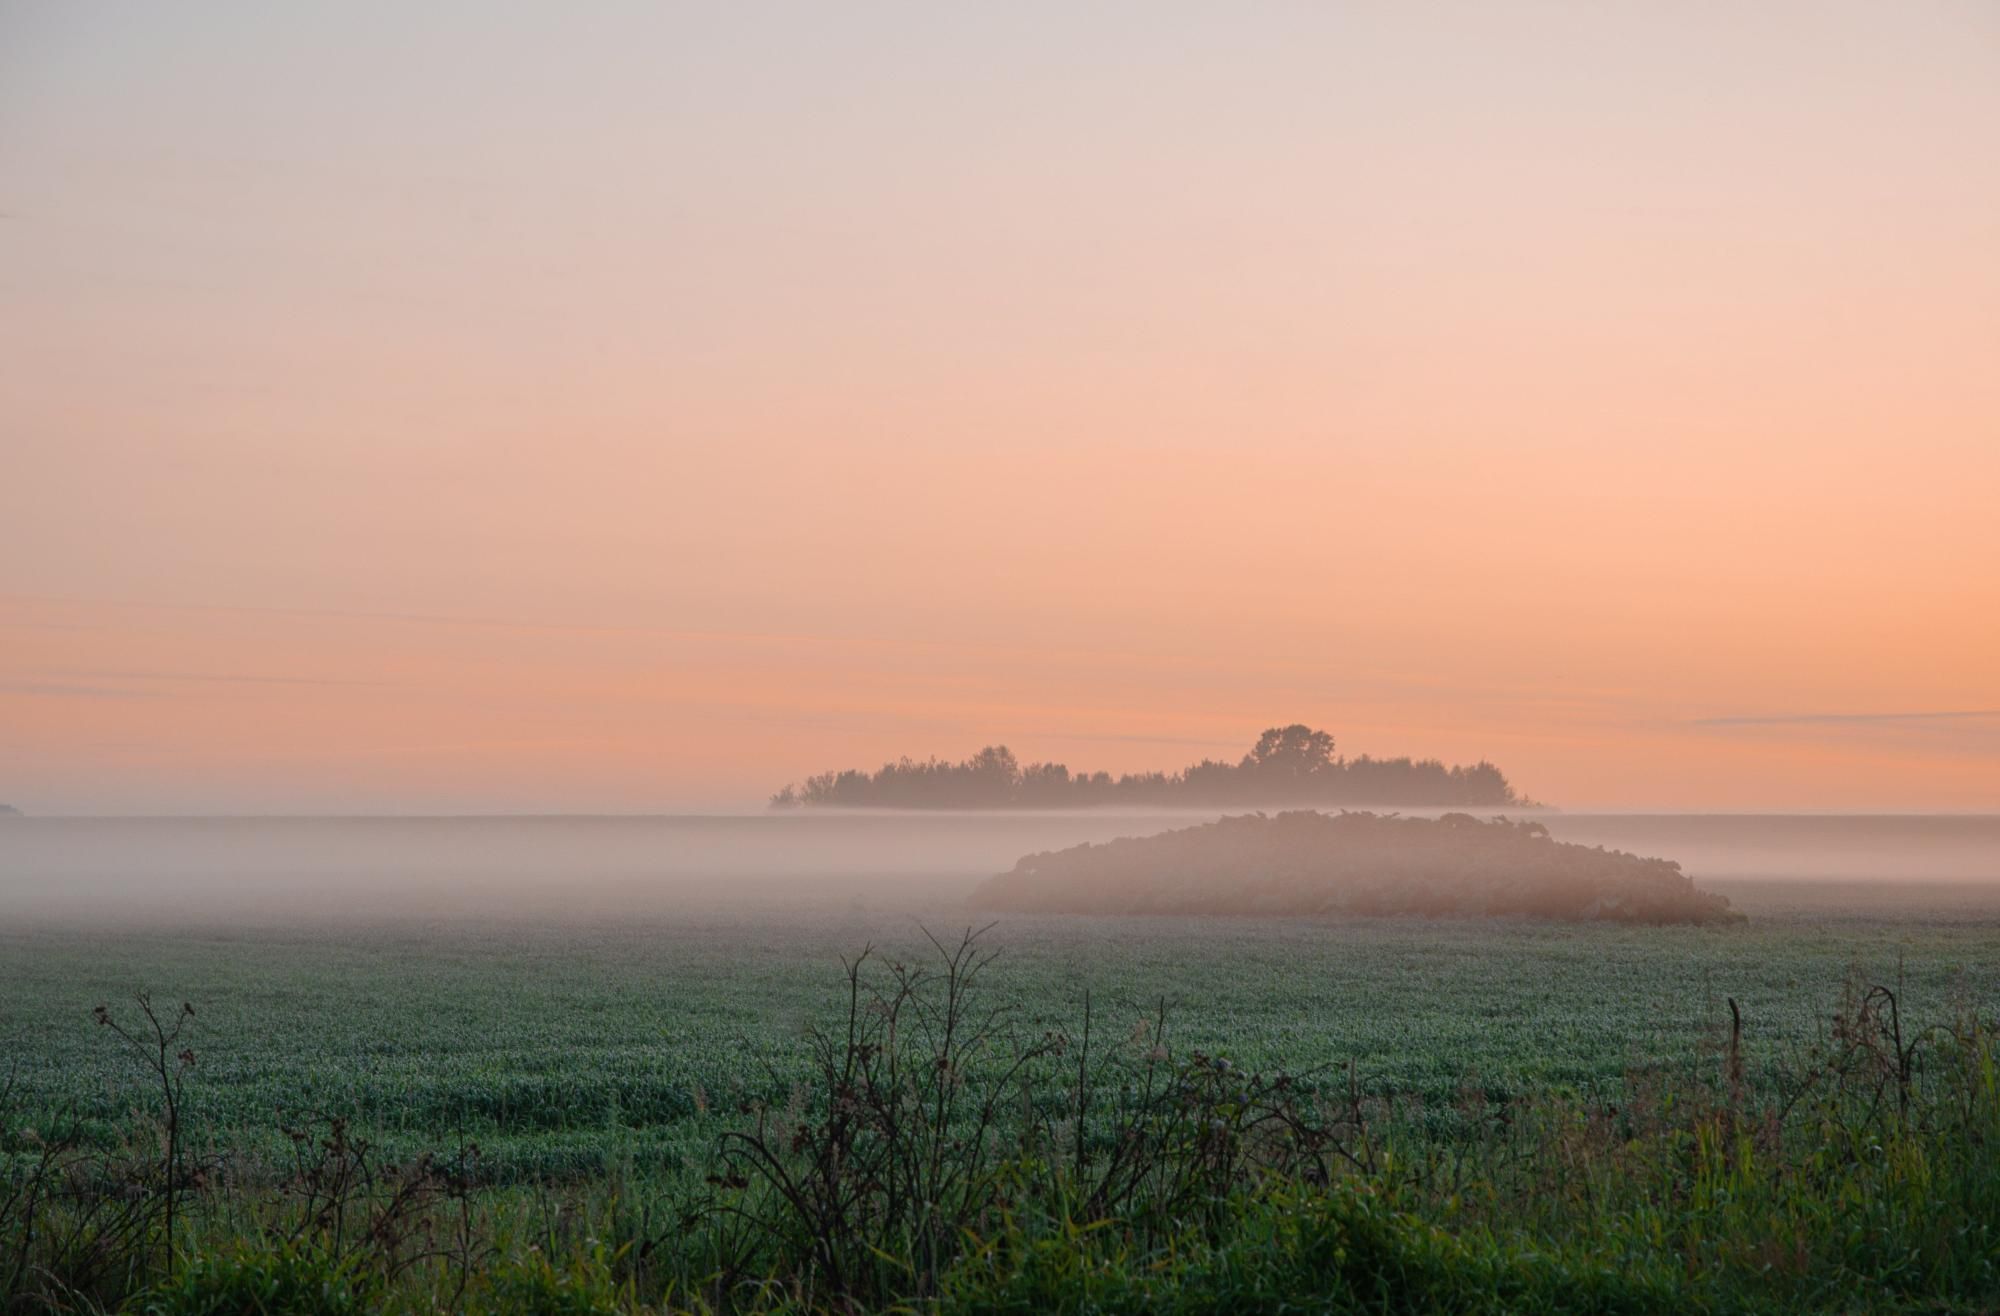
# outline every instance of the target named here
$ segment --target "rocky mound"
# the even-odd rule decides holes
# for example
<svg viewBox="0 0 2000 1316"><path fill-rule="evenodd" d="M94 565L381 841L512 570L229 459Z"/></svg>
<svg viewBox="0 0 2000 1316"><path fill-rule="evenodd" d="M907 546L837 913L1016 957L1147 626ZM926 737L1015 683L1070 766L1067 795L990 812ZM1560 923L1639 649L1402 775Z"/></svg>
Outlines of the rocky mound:
<svg viewBox="0 0 2000 1316"><path fill-rule="evenodd" d="M1598 920L1645 924L1734 922L1743 919L1722 896L1698 889L1674 861L1555 841L1541 824L1452 813L1434 819L1358 812L1295 811L1227 817L1211 824L1028 856L975 889L973 907L998 912L1126 914L1523 916L1573 921Z"/></svg>

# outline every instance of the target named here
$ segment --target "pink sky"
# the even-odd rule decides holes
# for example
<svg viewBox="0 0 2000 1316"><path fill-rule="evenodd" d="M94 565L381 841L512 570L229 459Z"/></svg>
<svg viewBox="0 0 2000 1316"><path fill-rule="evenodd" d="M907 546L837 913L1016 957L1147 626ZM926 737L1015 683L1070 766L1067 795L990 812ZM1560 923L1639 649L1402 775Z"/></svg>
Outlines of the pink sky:
<svg viewBox="0 0 2000 1316"><path fill-rule="evenodd" d="M1240 752L1263 726L1300 719L1333 729L1345 751L1496 760L1527 793L1571 807L2000 808L2000 12L1985 3L1612 7L1565 5L615 6L505 13L486 5L0 5L0 798L36 811L630 809L746 805L808 771L1008 742L1021 756L1124 771Z"/></svg>

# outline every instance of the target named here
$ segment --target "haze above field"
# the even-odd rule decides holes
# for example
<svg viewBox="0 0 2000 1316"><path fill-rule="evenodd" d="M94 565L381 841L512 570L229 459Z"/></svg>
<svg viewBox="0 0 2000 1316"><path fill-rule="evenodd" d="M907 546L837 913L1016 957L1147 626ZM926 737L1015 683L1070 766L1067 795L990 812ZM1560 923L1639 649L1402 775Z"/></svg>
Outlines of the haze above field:
<svg viewBox="0 0 2000 1316"><path fill-rule="evenodd" d="M775 785L827 767L1009 744L1020 757L1138 773L1228 753L1282 720L1337 728L1343 752L1498 763L1527 794L1571 807L1996 809L2000 779L2000 12L1987 3L1682 6L489 6L0 4L0 796L30 813L754 809Z"/></svg>
<svg viewBox="0 0 2000 1316"><path fill-rule="evenodd" d="M0 830L0 920L19 930L49 924L221 927L326 920L341 924L412 919L441 926L520 922L538 925L646 918L853 915L859 927L959 926L975 918L966 901L976 884L1034 853L1128 836L1148 836L1217 817L1215 813L1085 811L1044 813L803 813L705 818L10 819ZM2000 817L1928 817L1551 814L1542 819L1558 840L1677 860L1701 886L1729 894L1746 879L1840 888L1870 882L1860 905L1909 917L1922 904L1994 906L2000 899Z"/></svg>

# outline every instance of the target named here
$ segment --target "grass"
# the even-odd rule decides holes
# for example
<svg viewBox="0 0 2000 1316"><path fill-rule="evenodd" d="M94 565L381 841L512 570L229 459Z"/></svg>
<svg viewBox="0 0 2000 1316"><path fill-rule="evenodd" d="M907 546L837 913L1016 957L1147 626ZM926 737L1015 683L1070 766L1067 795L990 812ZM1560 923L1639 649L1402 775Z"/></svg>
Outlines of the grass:
<svg viewBox="0 0 2000 1316"><path fill-rule="evenodd" d="M1411 1165L1444 1156L1464 1171L1456 1191L1392 1173L1218 1188L1228 1225L1141 1231L1026 1210L941 1267L924 1302L960 1311L1527 1309L1567 1292L1600 1310L1724 1309L1748 1292L1779 1310L1827 1300L1793 1269L1799 1243L1817 1263L1861 1215L1840 1194L1864 1191L1892 1211L1919 1182L1939 1201L1982 1201L1952 1148L1896 1128L1877 1139L1897 1166L1831 1158L1831 1125L1755 1151L1786 1170L1752 1174L1711 1110L1641 1156L1616 1140L1574 1143L1594 1169L1569 1183L1592 1199L1526 1194L1502 1151L1524 1147L1526 1116L1579 1125L1648 1091L1714 1100L1733 999L1743 1012L1741 1103L1768 1109L1835 1037L1843 982L1888 983L1910 1023L1993 1016L2000 1002L2000 903L1976 893L1748 884L1727 889L1752 923L1715 930L1380 920L1344 922L1005 919L987 938L1000 951L980 989L1025 1037L1075 1031L1086 992L1102 1036L1120 1039L1166 1004L1175 1055L1226 1057L1240 1073L1325 1070L1386 1113L1376 1121ZM18 1128L47 1127L69 1107L99 1147L129 1146L135 1113L155 1109L146 1077L89 1022L93 1005L121 1006L136 988L195 1003L184 1123L193 1161L231 1167L235 1188L203 1195L182 1238L186 1264L142 1299L160 1310L374 1309L391 1301L516 1310L607 1310L705 1300L691 1253L645 1257L710 1190L719 1136L750 1125L744 1106L804 1118L824 1085L807 1036L843 1021L840 957L875 942L890 963L929 956L917 919L946 930L954 910L838 907L779 915L694 915L631 926L509 924L155 931L36 927L0 938L0 1035L8 1039ZM337 1117L381 1167L477 1145L479 1262L384 1274L278 1240L261 1184L280 1183L294 1148L283 1128ZM1910 1257L1850 1257L1846 1306L1977 1307L1995 1300L1992 1240L1971 1238ZM828 1302L766 1238L767 1306ZM456 1199L442 1190L422 1216L437 1254ZM1773 1250L1760 1260L1725 1257L1731 1225ZM1873 1237L1910 1240L1915 1224L1875 1221ZM1035 1071L1043 1097L1063 1090L1045 1066ZM1535 1154L1571 1144L1542 1127Z"/></svg>

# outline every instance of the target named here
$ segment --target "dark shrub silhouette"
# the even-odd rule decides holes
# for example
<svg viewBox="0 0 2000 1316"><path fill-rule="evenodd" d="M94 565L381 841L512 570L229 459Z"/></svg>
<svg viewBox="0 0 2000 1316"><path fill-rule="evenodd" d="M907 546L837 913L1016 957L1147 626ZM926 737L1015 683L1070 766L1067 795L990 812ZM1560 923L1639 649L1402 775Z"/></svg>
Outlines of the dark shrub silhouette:
<svg viewBox="0 0 2000 1316"><path fill-rule="evenodd" d="M818 774L771 796L772 807L977 808L1063 808L1067 807L1382 804L1413 806L1523 807L1532 803L1519 797L1498 768L1484 761L1472 766L1448 766L1437 760L1340 758L1331 733L1297 724L1265 731L1247 754L1234 763L1206 759L1177 773L1072 773L1065 764L1020 764L1005 746L989 746L963 762L903 758L871 773L856 769Z"/></svg>
<svg viewBox="0 0 2000 1316"><path fill-rule="evenodd" d="M1554 841L1540 823L1480 819L1458 812L1431 819L1368 813L1296 811L1228 817L1200 826L1033 855L978 887L972 899L975 908L1007 912L1103 914L1408 915L1521 915L1564 920L1604 920L1633 923L1709 923L1741 920L1724 897L1697 889L1676 862Z"/></svg>

